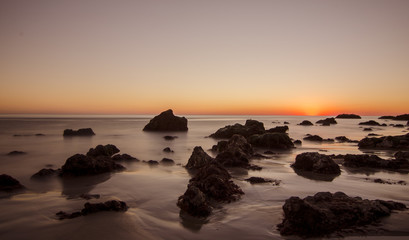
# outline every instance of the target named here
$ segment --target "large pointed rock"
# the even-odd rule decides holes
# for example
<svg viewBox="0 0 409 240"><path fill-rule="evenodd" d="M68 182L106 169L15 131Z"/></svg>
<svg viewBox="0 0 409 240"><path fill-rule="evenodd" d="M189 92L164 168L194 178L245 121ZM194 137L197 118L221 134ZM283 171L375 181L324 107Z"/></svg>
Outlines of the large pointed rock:
<svg viewBox="0 0 409 240"><path fill-rule="evenodd" d="M144 127L143 131L188 131L187 123L188 123L187 119L184 117L179 117L174 115L172 110L170 109L168 110L163 112L151 119L149 123Z"/></svg>

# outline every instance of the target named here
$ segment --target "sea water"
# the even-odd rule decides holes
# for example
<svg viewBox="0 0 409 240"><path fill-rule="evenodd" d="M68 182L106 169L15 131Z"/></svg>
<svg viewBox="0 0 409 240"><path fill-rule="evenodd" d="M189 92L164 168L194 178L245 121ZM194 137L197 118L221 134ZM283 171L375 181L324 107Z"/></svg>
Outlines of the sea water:
<svg viewBox="0 0 409 240"><path fill-rule="evenodd" d="M334 138L338 136L345 136L353 140L359 140L371 133L385 135L405 135L408 129L389 126L403 122L388 120L379 120L375 117L364 117L360 119L337 119L338 124L329 126L304 126L296 125L305 120L313 122L327 117L287 116L187 116L189 132L143 132L143 128L153 116L130 115L116 116L22 115L1 115L0 120L0 174L7 174L17 179L28 189L24 192L0 198L0 239L227 239L282 239L276 227L283 219L282 207L286 199L292 196L304 197L322 191L336 192L341 191L351 196L359 196L363 198L399 201L409 205L408 185L373 183L373 179L380 178L392 181L409 181L408 174L388 171L352 171L341 166L342 174L331 181L321 181L297 175L290 166L295 160L296 155L305 152L319 152L325 154L362 154L355 143L318 143L303 141L302 145L290 151L278 151L264 159L255 160L251 162L264 168L260 171L230 169L234 181L245 193L240 200L229 204L221 204L205 221L182 214L176 204L178 197L184 193L191 177L184 167L195 146L200 146L211 155L216 156L209 150L218 140L207 137L220 128L237 123L244 124L247 118L263 122L266 129L283 125L288 122L290 138L302 140L306 134L318 135L324 138ZM123 172L68 179L53 177L43 181L30 180L31 176L43 168L60 168L70 156L79 153L83 154L99 144L115 144L122 152L138 158L141 162L123 163L127 170ZM126 213L103 212L73 219L58 220L55 214L60 211L73 212L81 210L85 202L101 202L112 199L118 199L126 202L130 208ZM403 211L384 219L382 227L388 231L387 235L409 236L409 212ZM63 129L75 129L92 128L97 135L90 137L63 137ZM261 184L253 185L243 180L252 176L281 180L281 185ZM359 122L375 120L381 123L387 123L388 127L374 127L372 132L364 131ZM164 157L173 159L176 164L171 166L166 165L150 166L142 161L154 160L159 161ZM393 157L394 151L369 151L385 159ZM88 193L101 195L100 199L85 200L77 196ZM14 150L23 151L28 154L12 156L6 154ZM178 136L174 141L164 140L165 135ZM163 152L164 147L170 147L174 153ZM260 154L266 150L259 149Z"/></svg>

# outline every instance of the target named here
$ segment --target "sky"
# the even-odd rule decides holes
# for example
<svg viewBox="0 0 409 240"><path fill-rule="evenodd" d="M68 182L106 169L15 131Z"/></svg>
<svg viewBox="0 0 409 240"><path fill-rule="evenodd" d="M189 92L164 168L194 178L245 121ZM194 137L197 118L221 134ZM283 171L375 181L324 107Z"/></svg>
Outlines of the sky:
<svg viewBox="0 0 409 240"><path fill-rule="evenodd" d="M354 113L362 115L397 115L409 112L409 1L403 0L298 0L144 0L0 0L0 114L28 113L71 114L154 114L172 108L176 114L334 115L342 113Z"/></svg>

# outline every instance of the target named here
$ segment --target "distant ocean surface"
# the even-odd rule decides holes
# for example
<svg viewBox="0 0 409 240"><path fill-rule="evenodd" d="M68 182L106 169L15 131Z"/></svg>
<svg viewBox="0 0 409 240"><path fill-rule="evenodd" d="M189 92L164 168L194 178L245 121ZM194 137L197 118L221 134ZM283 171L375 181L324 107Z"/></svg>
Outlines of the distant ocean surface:
<svg viewBox="0 0 409 240"><path fill-rule="evenodd" d="M269 159L255 160L251 162L264 168L260 171L231 169L234 182L241 187L245 194L241 200L228 204L223 204L204 222L188 217L181 217L176 203L179 196L183 194L191 177L184 168L195 146L202 146L210 155L215 156L209 149L218 141L207 137L222 127L237 123L244 124L248 118L263 122L266 129L288 123L290 138L302 140L306 134L318 135L324 138L334 138L338 136L345 136L353 140L360 140L370 133L385 135L401 135L407 133L407 128L395 128L388 124L407 123L390 120L381 120L373 116L365 116L360 119L337 119L338 124L329 126L298 126L304 119L314 122L327 117L293 116L227 116L197 115L187 116L189 131L184 133L176 132L157 133L141 131L153 116L147 115L0 115L0 174L7 174L17 179L27 188L26 192L8 197L0 198L0 239L200 239L282 239L276 227L283 219L282 207L286 199L292 196L304 197L322 191L336 192L341 191L349 195L372 199L395 200L409 205L409 185L374 183L371 179L379 178L395 181L409 181L408 174L384 171L351 171L342 167L342 174L330 182L313 180L297 175L290 166L295 160L296 155L305 152L319 152L325 154L362 154L355 143L318 143L303 141L302 145L290 151L278 151ZM65 180L55 176L45 181L30 180L31 176L43 168L60 168L71 155L83 153L100 144L115 144L122 152L138 158L141 162L121 164L128 168L124 172ZM73 212L81 209L87 201L77 196L84 193L100 194L101 198L89 202L100 202L113 199L125 201L130 207L126 213L104 212L74 219L58 220L54 214L60 211ZM394 214L383 220L384 227L397 239L409 236L408 212ZM63 129L75 129L92 127L96 136L63 138ZM243 180L251 176L257 176L281 180L279 187L268 184L253 185ZM160 160L165 157L173 159L177 164L171 166L150 166L141 160ZM374 127L372 132L364 131L358 122L373 120L389 125L385 127ZM395 151L371 151L384 159L391 158ZM6 154L14 150L25 151L25 155L10 156ZM169 141L163 139L165 135L179 136L175 140ZM164 147L170 147L174 153L163 152Z"/></svg>

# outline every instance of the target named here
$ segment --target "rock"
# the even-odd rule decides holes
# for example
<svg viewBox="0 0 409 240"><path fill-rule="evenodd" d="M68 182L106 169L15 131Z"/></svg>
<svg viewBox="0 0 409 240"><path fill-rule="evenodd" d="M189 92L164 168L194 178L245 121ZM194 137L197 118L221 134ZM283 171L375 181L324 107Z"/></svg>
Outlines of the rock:
<svg viewBox="0 0 409 240"><path fill-rule="evenodd" d="M95 213L103 211L108 211L123 212L127 211L128 207L126 203L122 201L112 200L111 201L107 201L103 203L90 203L88 202L84 204L84 208L80 212L76 212L69 214L65 212L61 211L57 213L56 214L60 220L66 219L70 219Z"/></svg>
<svg viewBox="0 0 409 240"><path fill-rule="evenodd" d="M284 124L289 124L289 122L285 121L284 120Z"/></svg>
<svg viewBox="0 0 409 240"><path fill-rule="evenodd" d="M383 217L389 216L392 210L405 210L406 206L401 203L391 201L375 200L369 200L358 197L350 197L340 191L333 194L328 192L319 192L313 196L309 196L303 199L296 197L291 197L285 201L283 206L284 218L281 224L277 225L278 229L282 235L297 235L301 237L319 237L326 236L334 232L344 229L349 229L360 226L375 223Z"/></svg>
<svg viewBox="0 0 409 240"><path fill-rule="evenodd" d="M35 136L45 136L45 134L40 133L36 133L38 134L35 134Z"/></svg>
<svg viewBox="0 0 409 240"><path fill-rule="evenodd" d="M229 202L238 200L244 192L231 180L231 176L224 167L215 161L211 161L199 169L195 176L189 181L188 189L183 195L179 197L177 204L181 209L194 216L205 217L211 213L210 202Z"/></svg>
<svg viewBox="0 0 409 240"><path fill-rule="evenodd" d="M373 131L373 129L371 128L364 128L363 131Z"/></svg>
<svg viewBox="0 0 409 240"><path fill-rule="evenodd" d="M112 160L116 161L131 162L137 162L140 160L136 158L127 154L117 154L112 157Z"/></svg>
<svg viewBox="0 0 409 240"><path fill-rule="evenodd" d="M175 164L174 160L167 158L163 158L160 162L161 164L168 165L174 165Z"/></svg>
<svg viewBox="0 0 409 240"><path fill-rule="evenodd" d="M64 176L70 175L74 176L91 175L99 174L109 172L121 171L125 169L123 166L115 162L111 157L102 155L96 157L87 155L79 154L75 154L66 160L65 164L61 167L61 175Z"/></svg>
<svg viewBox="0 0 409 240"><path fill-rule="evenodd" d="M248 142L252 145L256 147L272 149L281 149L286 150L294 148L294 145L288 135L284 133L266 133L264 134L259 135L257 134L252 136L248 138Z"/></svg>
<svg viewBox="0 0 409 240"><path fill-rule="evenodd" d="M337 116L336 117L336 118L345 119L360 119L362 118L358 115L354 114L341 114Z"/></svg>
<svg viewBox="0 0 409 240"><path fill-rule="evenodd" d="M297 125L306 126L312 126L313 124L313 123L307 120L302 121L300 124Z"/></svg>
<svg viewBox="0 0 409 240"><path fill-rule="evenodd" d="M187 119L184 117L179 117L174 115L172 110L170 109L168 110L163 112L151 119L149 123L144 127L143 131L188 131L187 123L188 123Z"/></svg>
<svg viewBox="0 0 409 240"><path fill-rule="evenodd" d="M408 149L409 147L409 133L405 135L391 136L385 136L377 138L373 137L374 138L365 138L359 141L358 146L359 148L364 149Z"/></svg>
<svg viewBox="0 0 409 240"><path fill-rule="evenodd" d="M42 179L47 178L52 176L56 176L57 174L61 173L61 170L56 170L49 168L46 168L42 169L38 172L31 176L31 179Z"/></svg>
<svg viewBox="0 0 409 240"><path fill-rule="evenodd" d="M302 141L300 140L296 140L292 143L294 143L294 145L302 145Z"/></svg>
<svg viewBox="0 0 409 240"><path fill-rule="evenodd" d="M21 185L19 181L10 176L5 174L1 174L0 177L0 191L6 192L10 192L20 190L22 190L26 188L22 185Z"/></svg>
<svg viewBox="0 0 409 240"><path fill-rule="evenodd" d="M255 134L260 134L265 132L264 124L255 120L247 120L244 126L242 125L237 123L233 125L229 125L222 128L221 128L214 133L210 135L210 137L218 139L227 139L231 138L234 134L240 135L246 138L247 138Z"/></svg>
<svg viewBox="0 0 409 240"><path fill-rule="evenodd" d="M396 117L392 116L382 116L377 119L388 119L392 120Z"/></svg>
<svg viewBox="0 0 409 240"><path fill-rule="evenodd" d="M177 136L167 136L169 135L162 137L166 140L171 141L169 140L173 140L179 137Z"/></svg>
<svg viewBox="0 0 409 240"><path fill-rule="evenodd" d="M394 185L396 184L401 185L407 185L407 183L406 182L402 180L398 181L389 180L388 178L388 180L380 179L381 178L372 179L366 178L366 180L370 180L375 183Z"/></svg>
<svg viewBox="0 0 409 240"><path fill-rule="evenodd" d="M335 118L325 118L327 119L320 120L315 123L321 124L325 126L328 126L332 124L337 124L337 122L336 122Z"/></svg>
<svg viewBox="0 0 409 240"><path fill-rule="evenodd" d="M95 135L95 134L91 128L85 128L81 129L75 130L70 129L66 129L64 130L63 135L64 137L73 136L91 136Z"/></svg>
<svg viewBox="0 0 409 240"><path fill-rule="evenodd" d="M81 194L79 197L84 199L87 200L94 199L98 199L100 198L100 194L93 194L83 193L85 194Z"/></svg>
<svg viewBox="0 0 409 240"><path fill-rule="evenodd" d="M406 125L409 126L409 120Z"/></svg>
<svg viewBox="0 0 409 240"><path fill-rule="evenodd" d="M11 156L24 155L28 153L21 151L12 151L10 152L6 155Z"/></svg>
<svg viewBox="0 0 409 240"><path fill-rule="evenodd" d="M381 135L373 133L369 133L368 136L381 136Z"/></svg>
<svg viewBox="0 0 409 240"><path fill-rule="evenodd" d="M396 124L392 127L400 128L404 128L404 125L402 124Z"/></svg>
<svg viewBox="0 0 409 240"><path fill-rule="evenodd" d="M272 155L276 154L276 153L270 150L266 151L265 150L264 154L268 154Z"/></svg>
<svg viewBox="0 0 409 240"><path fill-rule="evenodd" d="M266 130L266 132L271 133L286 133L289 129L289 127L287 126L275 126L277 127Z"/></svg>
<svg viewBox="0 0 409 240"><path fill-rule="evenodd" d="M155 160L147 160L149 161L145 162L152 166L155 165L159 165L159 162Z"/></svg>
<svg viewBox="0 0 409 240"><path fill-rule="evenodd" d="M190 170L194 169L198 169L205 166L207 164L214 159L208 155L200 146L196 146L193 151L191 156L190 157L186 166L186 168Z"/></svg>
<svg viewBox="0 0 409 240"><path fill-rule="evenodd" d="M333 161L331 157L323 154L321 154L314 152L307 152L297 155L296 158L295 163L294 163L290 166L296 169L306 171L323 174L330 174L339 175L341 172L339 166Z"/></svg>
<svg viewBox="0 0 409 240"><path fill-rule="evenodd" d="M409 161L409 152L405 152L399 151L395 153L394 156L396 159L408 159Z"/></svg>
<svg viewBox="0 0 409 240"><path fill-rule="evenodd" d="M342 143L346 142L351 143L356 143L360 142L356 140L351 140L348 138L344 136L339 136L335 137L335 141L336 139L337 141Z"/></svg>
<svg viewBox="0 0 409 240"><path fill-rule="evenodd" d="M389 160L385 160L375 155L359 154L353 155L355 154L348 154L344 156L344 161L343 165L346 167L356 168L360 168L364 167L369 168L373 168L389 170L395 170L400 171L405 169L409 169L409 161L406 159L402 159L404 158Z"/></svg>
<svg viewBox="0 0 409 240"><path fill-rule="evenodd" d="M91 157L106 156L110 157L120 151L116 146L111 144L108 144L104 146L102 145L98 145L94 148L90 148L86 155Z"/></svg>
<svg viewBox="0 0 409 240"><path fill-rule="evenodd" d="M409 114L402 114L404 115L399 115L394 118L394 120L403 121L409 121Z"/></svg>
<svg viewBox="0 0 409 240"><path fill-rule="evenodd" d="M307 136L303 138L303 140L312 141L321 142L325 141L332 142L335 140L331 139L324 139L321 137L317 135L312 135L308 134Z"/></svg>
<svg viewBox="0 0 409 240"><path fill-rule="evenodd" d="M233 135L227 142L224 147L220 147L222 151L216 156L215 161L219 162L222 165L226 167L248 167L250 158L253 156L254 151L252 147L243 136L239 135Z"/></svg>
<svg viewBox="0 0 409 240"><path fill-rule="evenodd" d="M359 123L359 125L363 125L376 126L381 126L381 124L373 120L368 121Z"/></svg>
<svg viewBox="0 0 409 240"><path fill-rule="evenodd" d="M273 185L277 186L279 185L281 181L279 180L263 179L265 178L259 177L251 177L244 180L247 181L251 183L252 184L269 183L273 183Z"/></svg>
<svg viewBox="0 0 409 240"><path fill-rule="evenodd" d="M172 150L168 147L167 147L163 149L163 152L173 153L175 151Z"/></svg>

